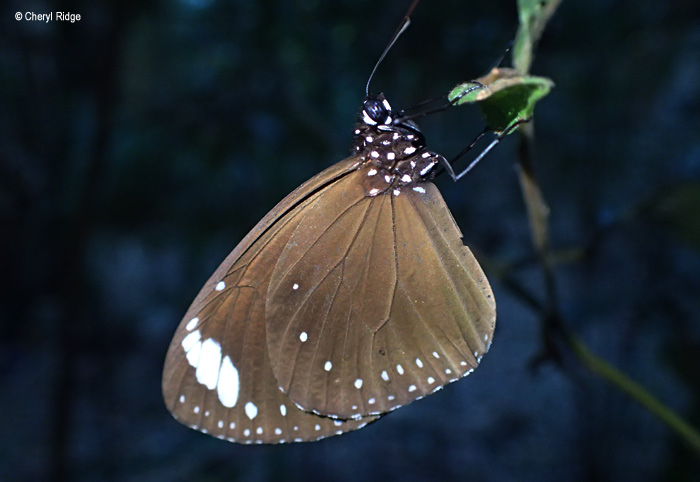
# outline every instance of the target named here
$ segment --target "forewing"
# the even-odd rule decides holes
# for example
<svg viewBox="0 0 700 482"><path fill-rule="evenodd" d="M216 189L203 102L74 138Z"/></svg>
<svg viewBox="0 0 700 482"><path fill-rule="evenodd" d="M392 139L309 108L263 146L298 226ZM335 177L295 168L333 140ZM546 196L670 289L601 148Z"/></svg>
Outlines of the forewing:
<svg viewBox="0 0 700 482"><path fill-rule="evenodd" d="M291 236L272 274L266 302L267 340L273 371L282 390L301 407L323 415L345 419L384 413L415 400L471 372L489 347L495 325L495 305L489 284L469 249L463 245L460 232L436 187L430 183L403 187L398 196L391 192L373 197L366 197L359 181L366 173L359 169L318 197L307 210L305 222Z"/></svg>
<svg viewBox="0 0 700 482"><path fill-rule="evenodd" d="M163 394L167 407L178 420L191 427L218 437L242 443L274 443L313 440L359 428L374 419L344 422L323 417L302 411L280 390L272 371L267 351L264 311L265 295L275 263L293 233L304 217L305 208L321 193L354 167L354 159L340 163L315 177L290 195L266 216L228 257L204 286L178 327L167 354L162 383Z"/></svg>

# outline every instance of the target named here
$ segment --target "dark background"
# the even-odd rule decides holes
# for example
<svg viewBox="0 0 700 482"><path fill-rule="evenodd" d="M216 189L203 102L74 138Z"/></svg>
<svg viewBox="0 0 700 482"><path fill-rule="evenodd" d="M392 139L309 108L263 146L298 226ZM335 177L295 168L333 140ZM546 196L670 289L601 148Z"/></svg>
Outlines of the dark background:
<svg viewBox="0 0 700 482"><path fill-rule="evenodd" d="M0 9L0 384L0 480L248 480L691 481L700 478L699 459L667 427L625 395L589 373L565 352L562 363L531 364L542 349L541 318L502 277L506 271L519 287L543 300L542 276L532 256L529 228L514 167L517 135L507 140L459 184L439 178L438 186L493 284L500 314L494 344L475 374L358 432L310 444L265 447L232 445L188 429L171 419L160 398L160 375L167 344L186 308L219 262L274 204L306 179L347 155L366 78L410 1L281 1L7 1ZM700 426L700 6L696 1L565 1L547 29L536 55L532 73L552 77L557 87L537 108L537 169L551 211L552 245L561 256L555 272L563 318L594 352L616 365L696 426ZM381 67L373 85L399 109L447 92L456 83L483 75L501 55L518 26L514 1L432 1L419 5L411 27ZM431 148L451 158L482 129L477 112L462 107L421 121ZM77 23L14 21L15 12L76 12L83 18Z"/></svg>

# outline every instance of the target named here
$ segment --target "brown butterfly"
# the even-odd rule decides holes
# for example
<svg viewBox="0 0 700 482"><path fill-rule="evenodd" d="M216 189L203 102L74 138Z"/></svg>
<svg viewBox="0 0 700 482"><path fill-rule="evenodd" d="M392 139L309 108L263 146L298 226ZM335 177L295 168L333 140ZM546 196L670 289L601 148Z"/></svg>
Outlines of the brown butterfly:
<svg viewBox="0 0 700 482"><path fill-rule="evenodd" d="M205 284L178 327L167 354L161 387L168 410L183 424L220 438L241 443L277 443L316 440L360 428L393 410L425 396L474 371L491 344L495 323L495 304L489 283L470 250L462 242L462 235L436 186L430 181L439 163L450 166L442 156L426 149L426 140L414 122L393 110L383 95L366 95L351 156L315 176L282 200L234 249ZM389 46L407 25L408 15Z"/></svg>

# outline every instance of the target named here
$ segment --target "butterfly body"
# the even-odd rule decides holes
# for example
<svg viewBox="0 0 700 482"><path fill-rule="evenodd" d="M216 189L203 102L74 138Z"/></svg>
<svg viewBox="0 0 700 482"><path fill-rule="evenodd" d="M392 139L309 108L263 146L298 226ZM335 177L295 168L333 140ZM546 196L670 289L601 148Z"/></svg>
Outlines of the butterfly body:
<svg viewBox="0 0 700 482"><path fill-rule="evenodd" d="M436 186L429 180L436 165L445 159L426 149L424 136L412 121L402 121L382 95L366 97L351 156L310 179L278 204L237 246L207 282L180 323L167 354L162 389L168 409L184 424L222 438L245 443L272 443L313 440L358 429L382 415L433 392L473 371L490 345L495 325L495 305L488 281L468 248L460 241L462 236Z"/></svg>

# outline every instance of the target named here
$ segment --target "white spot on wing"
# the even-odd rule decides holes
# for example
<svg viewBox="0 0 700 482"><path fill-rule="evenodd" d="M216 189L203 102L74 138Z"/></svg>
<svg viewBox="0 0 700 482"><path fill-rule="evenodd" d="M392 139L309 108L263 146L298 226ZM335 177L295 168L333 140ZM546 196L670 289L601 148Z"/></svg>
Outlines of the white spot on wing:
<svg viewBox="0 0 700 482"><path fill-rule="evenodd" d="M275 432L276 435L281 435L282 433L282 432L281 428L275 428L274 432Z"/></svg>
<svg viewBox="0 0 700 482"><path fill-rule="evenodd" d="M299 287L300 286L296 283L294 283L292 287L293 290L297 290Z"/></svg>
<svg viewBox="0 0 700 482"><path fill-rule="evenodd" d="M369 176L373 176L377 174L378 171L375 169L373 168L369 170L367 175Z"/></svg>
<svg viewBox="0 0 700 482"><path fill-rule="evenodd" d="M419 186L415 186L414 188L413 186L413 190L420 193L425 193L425 189L424 188Z"/></svg>
<svg viewBox="0 0 700 482"><path fill-rule="evenodd" d="M193 410L195 414L198 414L200 412L200 408L199 406L195 406Z"/></svg>
<svg viewBox="0 0 700 482"><path fill-rule="evenodd" d="M434 383L435 380L434 379L431 375L429 378L428 376L427 382L430 384Z"/></svg>
<svg viewBox="0 0 700 482"><path fill-rule="evenodd" d="M199 317L195 317L191 319L186 326L186 330L188 331L192 331L197 325L199 321Z"/></svg>
<svg viewBox="0 0 700 482"><path fill-rule="evenodd" d="M225 289L226 285L224 281L221 281L217 283L216 288L215 286L216 291L221 291Z"/></svg>
<svg viewBox="0 0 700 482"><path fill-rule="evenodd" d="M382 370L381 376L383 380L388 381L389 379L388 373L385 369L383 372Z"/></svg>
<svg viewBox="0 0 700 482"><path fill-rule="evenodd" d="M283 404L281 404L280 407L280 412L282 416L286 416L287 412L286 406Z"/></svg>
<svg viewBox="0 0 700 482"><path fill-rule="evenodd" d="M416 390L416 386L414 385L410 385L408 389L409 392L412 392Z"/></svg>
<svg viewBox="0 0 700 482"><path fill-rule="evenodd" d="M400 375L402 375L404 374L404 370L402 366L399 363L396 367L397 371Z"/></svg>
<svg viewBox="0 0 700 482"><path fill-rule="evenodd" d="M419 359L421 358L416 358L416 365L420 368L424 367L423 366L423 364L421 360Z"/></svg>
<svg viewBox="0 0 700 482"><path fill-rule="evenodd" d="M258 414L258 410L257 406L253 403L251 402L247 402L244 408L245 412L249 419L253 420L257 415Z"/></svg>
<svg viewBox="0 0 700 482"><path fill-rule="evenodd" d="M324 370L328 372L329 371L332 369L332 363L331 361L327 361L324 366Z"/></svg>
<svg viewBox="0 0 700 482"><path fill-rule="evenodd" d="M186 353L188 352L200 341L201 337L199 330L198 330L189 334L182 340L181 345Z"/></svg>
<svg viewBox="0 0 700 482"><path fill-rule="evenodd" d="M413 154L417 149L411 145L404 150L404 154L407 155Z"/></svg>
<svg viewBox="0 0 700 482"><path fill-rule="evenodd" d="M219 373L219 369L221 362L221 347L216 341L210 338L204 341L201 346L201 351L196 370L196 378L199 383L206 386L210 390L216 388Z"/></svg>
<svg viewBox="0 0 700 482"><path fill-rule="evenodd" d="M238 371L232 362L229 356L225 356L221 365L217 387L217 392L219 400L225 407L230 408L234 407L236 405L240 388Z"/></svg>
<svg viewBox="0 0 700 482"><path fill-rule="evenodd" d="M299 336L300 341L302 342L306 342L308 339L308 334L305 332L301 332L301 333Z"/></svg>
<svg viewBox="0 0 700 482"><path fill-rule="evenodd" d="M184 403L185 401L185 396L183 395L181 395L179 399L180 403Z"/></svg>
<svg viewBox="0 0 700 482"><path fill-rule="evenodd" d="M360 378L359 378L355 380L354 385L357 389L359 389L361 388L363 384L363 380Z"/></svg>
<svg viewBox="0 0 700 482"><path fill-rule="evenodd" d="M440 358L439 354L435 351L432 353L435 358L438 359Z"/></svg>
<svg viewBox="0 0 700 482"><path fill-rule="evenodd" d="M198 341L198 342L193 345L187 352L186 358L191 366L196 367L199 361L202 343ZM194 332L197 333L199 332Z"/></svg>
<svg viewBox="0 0 700 482"><path fill-rule="evenodd" d="M394 160L395 158L395 153L391 152L388 152L386 156L388 160Z"/></svg>

